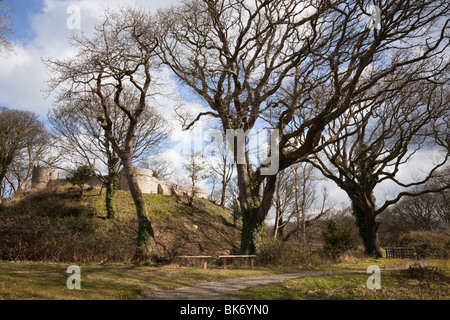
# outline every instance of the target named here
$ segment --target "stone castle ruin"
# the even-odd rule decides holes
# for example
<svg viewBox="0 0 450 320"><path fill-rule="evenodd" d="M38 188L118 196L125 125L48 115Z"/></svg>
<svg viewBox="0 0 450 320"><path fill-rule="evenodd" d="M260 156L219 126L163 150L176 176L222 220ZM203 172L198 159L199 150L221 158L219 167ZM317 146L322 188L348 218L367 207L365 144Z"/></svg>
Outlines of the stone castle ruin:
<svg viewBox="0 0 450 320"><path fill-rule="evenodd" d="M183 187L173 183L155 178L151 169L150 169L136 167L134 168L139 186L144 194L159 194L183 196L190 195L192 191L190 188ZM51 167L45 166L34 166L32 173L31 189L49 187L59 185L71 184L65 179L60 179L59 172ZM125 176L124 172L122 172L119 179L118 190L129 191L128 183ZM95 188L102 188L102 183L98 178L93 177L88 185ZM196 188L195 195L198 198L207 198L207 190L202 188Z"/></svg>
<svg viewBox="0 0 450 320"><path fill-rule="evenodd" d="M60 181L59 173L58 171L46 166L36 166L36 165L33 167L32 174L31 189L49 187Z"/></svg>

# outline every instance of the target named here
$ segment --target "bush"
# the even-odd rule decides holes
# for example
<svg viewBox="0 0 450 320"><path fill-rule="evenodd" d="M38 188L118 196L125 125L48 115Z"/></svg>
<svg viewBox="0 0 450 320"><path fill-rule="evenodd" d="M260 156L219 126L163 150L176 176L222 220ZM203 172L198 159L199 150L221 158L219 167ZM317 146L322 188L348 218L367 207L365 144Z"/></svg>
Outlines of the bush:
<svg viewBox="0 0 450 320"><path fill-rule="evenodd" d="M340 225L335 222L331 220L327 222L326 230L322 234L324 245L323 250L328 254L336 258L341 254L354 248L352 237L351 239L352 229L344 226L345 225Z"/></svg>
<svg viewBox="0 0 450 320"><path fill-rule="evenodd" d="M72 174L72 176L67 179L68 181L74 185L76 185L79 187L81 196L83 193L83 185L87 184L90 180L93 174L93 173L92 169L88 166L79 166Z"/></svg>
<svg viewBox="0 0 450 320"><path fill-rule="evenodd" d="M442 258L446 259L450 257L450 237L445 235L436 233L431 231L411 231L399 237L397 245L403 247L414 247L418 248L421 254L428 258Z"/></svg>
<svg viewBox="0 0 450 320"><path fill-rule="evenodd" d="M408 269L400 271L400 275L405 278L410 279L414 279L423 282L423 281L434 282L449 282L449 278L444 271L437 267L431 266L427 266L423 267L409 267Z"/></svg>
<svg viewBox="0 0 450 320"><path fill-rule="evenodd" d="M270 265L287 266L312 266L321 264L322 260L318 253L307 251L299 245L289 242L285 242L269 238L265 238L258 256L258 263Z"/></svg>

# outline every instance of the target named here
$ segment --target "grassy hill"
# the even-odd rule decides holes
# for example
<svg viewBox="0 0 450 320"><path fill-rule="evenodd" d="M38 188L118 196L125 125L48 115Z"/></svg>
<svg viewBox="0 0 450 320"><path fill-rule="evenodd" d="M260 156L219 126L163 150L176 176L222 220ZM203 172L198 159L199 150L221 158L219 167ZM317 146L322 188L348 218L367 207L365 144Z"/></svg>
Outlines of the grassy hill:
<svg viewBox="0 0 450 320"><path fill-rule="evenodd" d="M134 254L137 232L137 221L133 200L128 192L118 191L116 197L117 219L107 220L104 205L104 191L102 196L98 189L88 190L81 198L74 187L59 187L55 189L41 189L21 193L0 208L0 259L7 260L67 262L123 262L130 261ZM150 194L144 196L149 209L149 215L155 231L155 243L152 248L154 257L163 261L170 261L177 254L210 254L225 253L236 250L239 243L239 231L233 224L230 212L219 207L204 199L197 199L192 207L188 206L187 202L174 196Z"/></svg>

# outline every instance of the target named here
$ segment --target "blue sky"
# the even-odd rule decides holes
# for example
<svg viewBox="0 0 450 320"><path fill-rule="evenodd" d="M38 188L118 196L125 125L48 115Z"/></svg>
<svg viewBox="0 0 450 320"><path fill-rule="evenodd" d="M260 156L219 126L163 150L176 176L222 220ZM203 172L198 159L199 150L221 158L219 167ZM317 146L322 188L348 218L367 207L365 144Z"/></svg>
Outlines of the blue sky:
<svg viewBox="0 0 450 320"><path fill-rule="evenodd" d="M15 11L15 13L11 16L13 25L13 29L15 30L15 34L11 38L11 40L16 41L21 41L25 43L30 41L36 35L31 26L32 16L42 12L44 4L44 0L12 0Z"/></svg>

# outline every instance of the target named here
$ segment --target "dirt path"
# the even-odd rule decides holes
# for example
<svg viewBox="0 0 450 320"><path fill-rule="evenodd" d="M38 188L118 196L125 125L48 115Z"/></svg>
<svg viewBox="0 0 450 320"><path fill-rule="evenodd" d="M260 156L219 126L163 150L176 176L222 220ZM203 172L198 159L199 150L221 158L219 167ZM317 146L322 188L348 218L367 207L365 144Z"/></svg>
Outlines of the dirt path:
<svg viewBox="0 0 450 320"><path fill-rule="evenodd" d="M146 300L216 300L236 290L239 290L254 286L275 282L313 276L333 274L366 273L366 270L331 270L327 271L307 271L296 273L273 275L254 277L232 279L210 282L188 287L179 288L174 290L166 291L144 298Z"/></svg>

